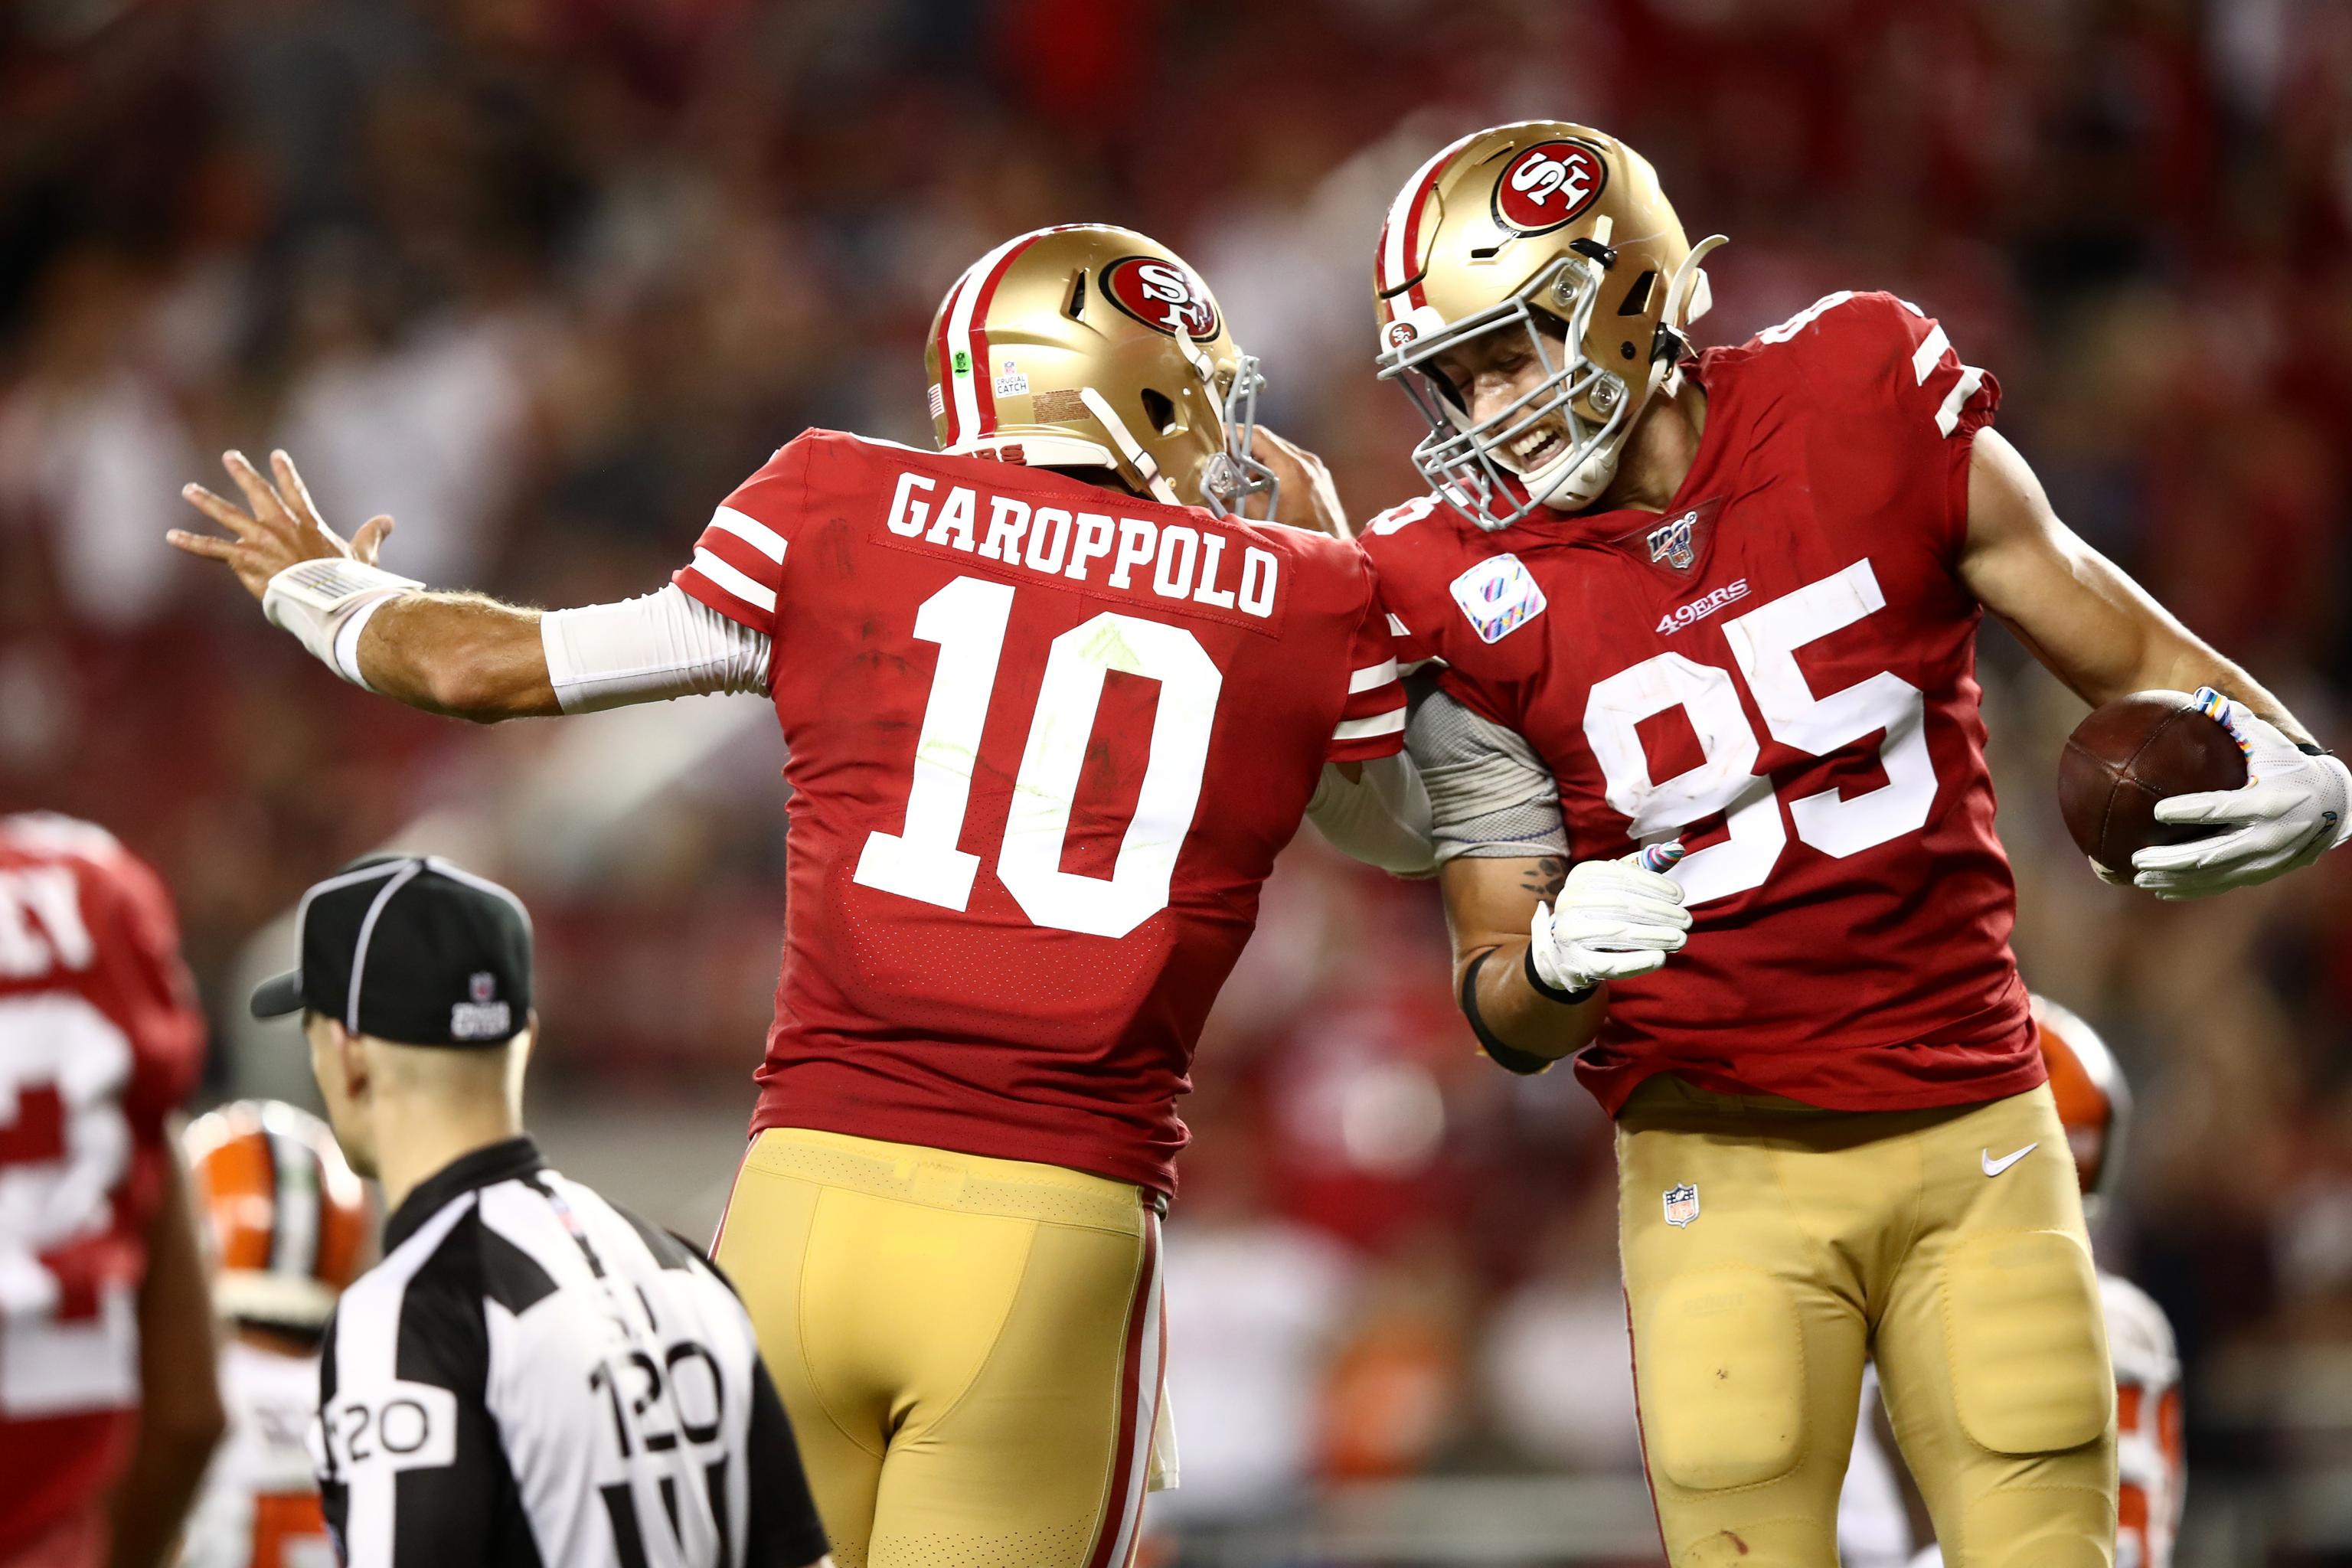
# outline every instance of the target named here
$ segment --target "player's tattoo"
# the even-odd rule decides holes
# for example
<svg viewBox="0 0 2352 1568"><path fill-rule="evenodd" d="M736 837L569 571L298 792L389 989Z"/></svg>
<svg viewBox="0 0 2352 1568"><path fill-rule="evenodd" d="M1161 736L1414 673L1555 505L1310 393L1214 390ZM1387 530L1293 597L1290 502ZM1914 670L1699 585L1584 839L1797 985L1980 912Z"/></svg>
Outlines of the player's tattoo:
<svg viewBox="0 0 2352 1568"><path fill-rule="evenodd" d="M1563 888L1568 875L1568 862L1561 857L1543 857L1526 874L1523 884L1524 889L1546 900L1556 897Z"/></svg>

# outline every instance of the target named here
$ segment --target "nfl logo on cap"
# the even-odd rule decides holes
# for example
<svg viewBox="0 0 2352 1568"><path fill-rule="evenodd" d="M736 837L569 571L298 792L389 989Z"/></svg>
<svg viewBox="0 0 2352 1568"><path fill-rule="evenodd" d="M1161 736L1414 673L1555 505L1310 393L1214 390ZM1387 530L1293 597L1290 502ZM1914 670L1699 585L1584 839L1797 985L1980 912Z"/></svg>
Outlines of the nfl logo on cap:
<svg viewBox="0 0 2352 1568"><path fill-rule="evenodd" d="M477 972L470 976L468 985L470 1000L452 1005L449 1034L456 1040L500 1038L511 1030L511 1010L509 1003L495 1000L497 986L496 976L490 972Z"/></svg>
<svg viewBox="0 0 2352 1568"><path fill-rule="evenodd" d="M1685 1184L1668 1188L1664 1195L1664 1213L1666 1223L1677 1228L1685 1227L1698 1217L1700 1210L1698 1192L1695 1184Z"/></svg>

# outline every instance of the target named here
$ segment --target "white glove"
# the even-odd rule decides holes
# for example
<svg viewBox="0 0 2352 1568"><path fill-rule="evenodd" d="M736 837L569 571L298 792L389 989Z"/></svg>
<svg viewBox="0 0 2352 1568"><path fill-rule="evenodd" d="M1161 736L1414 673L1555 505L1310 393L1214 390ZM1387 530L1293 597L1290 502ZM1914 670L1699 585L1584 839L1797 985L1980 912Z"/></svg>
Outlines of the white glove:
<svg viewBox="0 0 2352 1568"><path fill-rule="evenodd" d="M2194 694L2209 713L2228 729L2247 757L2248 783L2238 789L2178 795L2157 803L2153 815L2164 824L2213 825L2217 831L2184 843L2144 848L2134 854L2132 884L2170 901L2200 898L2262 882L2306 865L2352 835L2352 773L2336 756L2305 753L2275 726L2208 687Z"/></svg>
<svg viewBox="0 0 2352 1568"><path fill-rule="evenodd" d="M1538 904L1531 925L1529 963L1544 984L1567 992L1586 992L1601 982L1651 973L1685 945L1693 917L1683 906L1683 889L1662 872L1684 856L1679 842L1645 849L1622 859L1581 862L1571 869L1554 904Z"/></svg>

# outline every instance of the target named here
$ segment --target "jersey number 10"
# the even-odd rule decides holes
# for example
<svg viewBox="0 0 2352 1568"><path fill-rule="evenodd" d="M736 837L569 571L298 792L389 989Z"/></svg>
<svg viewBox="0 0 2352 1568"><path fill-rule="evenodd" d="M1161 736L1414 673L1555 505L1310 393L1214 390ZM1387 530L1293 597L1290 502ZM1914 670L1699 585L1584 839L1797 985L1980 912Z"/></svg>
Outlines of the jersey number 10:
<svg viewBox="0 0 2352 1568"><path fill-rule="evenodd" d="M1105 611L1063 633L1051 643L994 869L998 878L1032 923L1111 938L1124 937L1168 904L1175 860L1192 825L1201 792L1223 675L1192 634L1165 623ZM915 617L914 636L940 648L919 737L902 832L869 832L854 875L856 883L958 911L967 909L982 858L960 847L979 751L1016 594L1011 584L961 575L925 600ZM1155 679L1161 688L1140 792L1108 879L1061 870L1070 817L1107 679L1114 671Z"/></svg>

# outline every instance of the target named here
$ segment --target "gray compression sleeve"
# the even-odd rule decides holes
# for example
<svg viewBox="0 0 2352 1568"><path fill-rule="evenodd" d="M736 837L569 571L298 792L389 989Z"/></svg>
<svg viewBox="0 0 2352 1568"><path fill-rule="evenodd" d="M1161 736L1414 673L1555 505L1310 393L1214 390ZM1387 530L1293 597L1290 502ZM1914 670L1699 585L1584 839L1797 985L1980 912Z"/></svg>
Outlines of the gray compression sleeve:
<svg viewBox="0 0 2352 1568"><path fill-rule="evenodd" d="M1432 693L1414 709L1407 732L1408 752L1417 765L1428 796L1437 858L1441 863L1457 858L1538 858L1568 855L1568 843L1555 779L1530 744L1515 731L1487 721L1441 689Z"/></svg>

